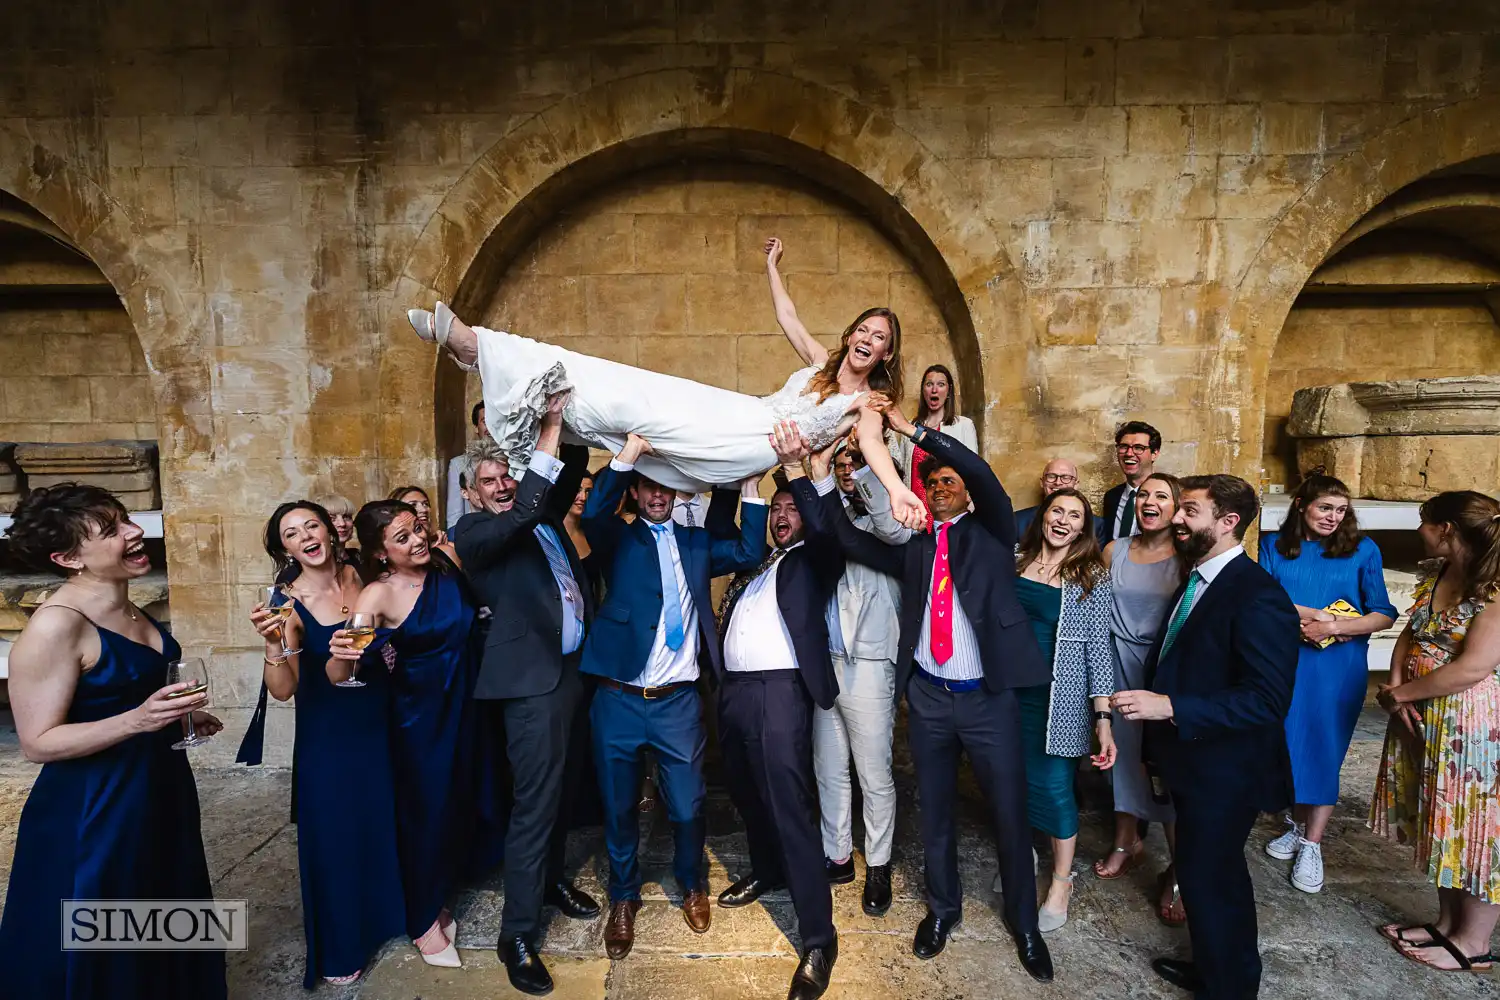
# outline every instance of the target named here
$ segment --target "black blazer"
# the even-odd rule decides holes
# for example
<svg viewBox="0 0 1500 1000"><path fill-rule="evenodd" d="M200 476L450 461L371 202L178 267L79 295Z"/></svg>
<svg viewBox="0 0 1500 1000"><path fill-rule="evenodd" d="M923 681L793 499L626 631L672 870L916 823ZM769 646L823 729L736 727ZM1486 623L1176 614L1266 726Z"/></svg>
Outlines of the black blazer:
<svg viewBox="0 0 1500 1000"><path fill-rule="evenodd" d="M474 696L479 699L519 698L546 694L555 689L562 676L562 602L544 550L534 534L535 526L545 522L553 528L563 547L584 600L585 633L594 618L594 599L585 571L558 513L548 507L548 497L555 488L553 482L528 469L518 484L512 508L504 513L473 512L462 517L455 547L478 599L492 611ZM569 500L576 491L576 481L567 470L559 475L559 482L569 478L574 484Z"/></svg>
<svg viewBox="0 0 1500 1000"><path fill-rule="evenodd" d="M1121 501L1127 484L1122 482L1107 490L1103 498L1101 515L1096 521L1096 535L1102 548L1114 539L1112 534Z"/></svg>
<svg viewBox="0 0 1500 1000"><path fill-rule="evenodd" d="M1050 665L1043 659L1027 616L1015 593L1015 560L1016 528L1012 503L993 471L979 456L949 436L930 429L919 429L918 446L958 472L968 489L974 509L950 528L949 545L957 596L979 642L985 685L990 692L1049 683L1053 677ZM901 634L897 664L897 699L904 694L915 668L914 655L924 615L936 552L936 535L922 533L900 546L890 546L854 526L843 512L837 491L818 499L813 485L804 478L791 483L812 535L836 536L847 558L902 580Z"/></svg>
<svg viewBox="0 0 1500 1000"><path fill-rule="evenodd" d="M1166 630L1164 626L1147 660L1148 687L1172 698L1174 720L1145 723L1144 753L1175 793L1253 798L1263 811L1278 811L1290 803L1292 790L1284 723L1291 702L1299 652L1299 620L1294 605L1279 583L1245 554L1228 562L1200 599L1165 657L1160 652Z"/></svg>
<svg viewBox="0 0 1500 1000"><path fill-rule="evenodd" d="M778 608L789 633L801 678L815 704L824 709L832 709L839 690L832 663L826 615L828 604L844 571L844 560L837 548L826 538L810 539L781 558L777 568L776 593ZM742 590L725 611L722 624L726 634ZM799 510L804 506L801 497L797 498Z"/></svg>

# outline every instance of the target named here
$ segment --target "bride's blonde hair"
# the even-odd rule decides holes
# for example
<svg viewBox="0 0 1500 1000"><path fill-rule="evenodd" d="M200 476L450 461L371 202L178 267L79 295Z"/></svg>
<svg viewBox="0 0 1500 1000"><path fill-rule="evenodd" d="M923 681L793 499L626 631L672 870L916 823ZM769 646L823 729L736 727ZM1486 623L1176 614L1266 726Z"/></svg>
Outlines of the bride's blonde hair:
<svg viewBox="0 0 1500 1000"><path fill-rule="evenodd" d="M859 314L843 333L839 350L831 354L822 369L809 381L808 391L817 393L820 403L839 391L838 373L849 352L849 342L854 332L871 317L878 316L886 320L890 331L886 357L879 362L871 372L867 380L870 388L885 393L895 404L901 401L903 393L900 352L901 337L900 324L895 312L886 307L872 307Z"/></svg>

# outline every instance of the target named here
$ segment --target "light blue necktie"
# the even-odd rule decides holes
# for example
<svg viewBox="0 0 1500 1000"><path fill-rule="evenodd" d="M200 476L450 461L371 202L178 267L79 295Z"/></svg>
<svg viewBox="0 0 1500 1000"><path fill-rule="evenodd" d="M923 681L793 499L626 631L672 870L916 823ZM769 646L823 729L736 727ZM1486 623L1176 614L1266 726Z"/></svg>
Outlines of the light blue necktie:
<svg viewBox="0 0 1500 1000"><path fill-rule="evenodd" d="M1195 569L1190 576L1182 598L1169 624L1158 659L1164 658L1184 625L1191 612L1196 591L1203 578Z"/></svg>
<svg viewBox="0 0 1500 1000"><path fill-rule="evenodd" d="M664 618L666 629L665 641L668 648L674 651L681 647L685 638L683 625L682 602L670 550L669 524L652 524L651 529L655 534L662 585Z"/></svg>
<svg viewBox="0 0 1500 1000"><path fill-rule="evenodd" d="M573 575L566 553L553 529L547 524L537 524L533 534L538 538L560 591L560 595L573 621L564 623L563 654L571 653L581 644L583 628L583 601L581 591Z"/></svg>

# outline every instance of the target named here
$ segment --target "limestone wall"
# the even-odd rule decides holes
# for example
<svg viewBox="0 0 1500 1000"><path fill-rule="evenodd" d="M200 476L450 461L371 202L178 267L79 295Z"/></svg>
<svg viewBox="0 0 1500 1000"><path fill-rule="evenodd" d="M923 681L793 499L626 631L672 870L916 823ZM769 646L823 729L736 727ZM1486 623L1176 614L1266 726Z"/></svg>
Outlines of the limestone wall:
<svg viewBox="0 0 1500 1000"><path fill-rule="evenodd" d="M398 480L435 481L442 453L456 445L460 391L435 393L435 358L404 329L403 309L459 293L468 315L516 309L544 265L561 284L529 313L572 309L574 336L601 337L587 290L633 284L632 309L681 282L680 312L657 311L648 331L611 346L647 363L710 356L718 379L748 386L778 381L790 361L775 351L744 218L785 212L809 236L791 258L823 263L791 278L803 307L826 332L880 291L940 316L952 343L924 332L922 350L962 359L990 458L1024 504L1045 455L1075 457L1096 492L1110 479L1109 431L1122 418L1149 418L1167 434L1165 465L1175 470L1259 468L1272 353L1292 301L1338 238L1384 196L1433 171L1500 152L1500 16L1491 5L1374 0L1229 5L1202 0L1025 0L1001 4L694 0L678 4L550 3L307 4L146 0L80 5L12 0L0 41L0 187L38 208L90 255L119 293L143 348L161 442L174 625L190 649L226 651L252 644L244 612L270 571L256 536L276 501L333 488L354 496L376 496ZM645 192L622 179L639 167L690 171L705 156L792 171L837 200L780 181L730 180L719 211L689 211L697 180L664 174ZM694 276L680 231L659 232L634 198L662 198L723 270ZM569 227L603 226L629 219L633 263L609 262L624 243L593 239L575 265L566 262ZM861 238L880 264L850 268L826 255L864 219L881 240ZM721 310L711 349L697 344L698 304L728 295L744 309ZM490 236L513 231L522 245L490 255ZM643 245L671 268L636 274ZM37 354L5 369L44 378ZM547 197L559 177L570 179L568 204ZM522 263L478 278L474 270L508 258Z"/></svg>

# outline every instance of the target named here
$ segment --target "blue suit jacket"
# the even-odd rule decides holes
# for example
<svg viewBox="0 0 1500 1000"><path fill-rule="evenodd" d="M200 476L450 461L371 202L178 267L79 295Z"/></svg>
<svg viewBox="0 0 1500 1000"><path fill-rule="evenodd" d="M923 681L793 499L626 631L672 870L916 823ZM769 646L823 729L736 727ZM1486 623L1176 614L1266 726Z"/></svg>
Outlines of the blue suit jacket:
<svg viewBox="0 0 1500 1000"><path fill-rule="evenodd" d="M655 537L643 518L628 522L614 513L635 473L622 473L607 467L599 473L582 515L582 526L605 581L606 598L597 612L582 652L581 671L629 684L640 676L647 663L663 608L662 578ZM749 503L741 510L738 536L718 539L708 527L673 527L687 585L698 614L699 664L708 664L707 676L715 682L722 665L722 651L715 624L710 586L713 576L755 569L765 557L768 507ZM715 509L729 499L716 490Z"/></svg>
<svg viewBox="0 0 1500 1000"><path fill-rule="evenodd" d="M1298 661L1300 636L1298 614L1283 587L1246 554L1228 562L1193 609L1166 656L1160 656L1165 626L1147 660L1148 687L1173 699L1174 721L1145 723L1144 752L1174 793L1254 800L1263 811L1277 811L1290 802L1291 784L1284 723L1291 702Z"/></svg>

